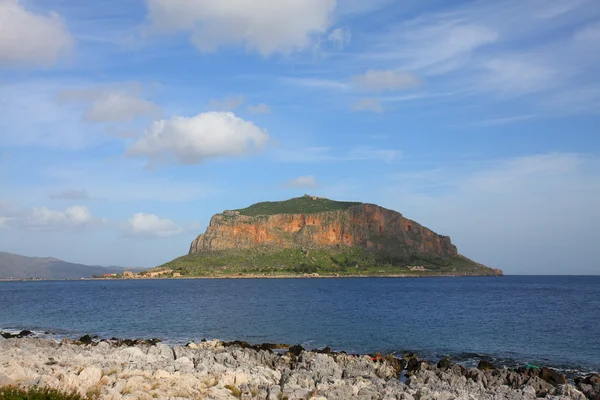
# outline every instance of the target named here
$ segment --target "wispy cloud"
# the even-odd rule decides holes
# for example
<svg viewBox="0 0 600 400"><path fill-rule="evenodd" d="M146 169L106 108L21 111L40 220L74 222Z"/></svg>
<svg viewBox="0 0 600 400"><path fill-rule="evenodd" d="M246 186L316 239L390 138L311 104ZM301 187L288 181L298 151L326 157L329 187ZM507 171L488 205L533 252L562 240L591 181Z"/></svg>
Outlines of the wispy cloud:
<svg viewBox="0 0 600 400"><path fill-rule="evenodd" d="M464 66L474 52L483 47L497 41L500 36L497 31L482 24L465 22L465 19L450 15L432 15L423 17L404 23L381 38L384 51L380 50L371 54L372 58L382 60L394 61L400 64L403 69L409 71L421 71L426 74L435 74L446 73Z"/></svg>
<svg viewBox="0 0 600 400"><path fill-rule="evenodd" d="M526 115L509 116L505 117L501 117L491 118L476 122L470 125L476 127L486 127L510 124L529 120L534 119L539 116L535 114L524 114Z"/></svg>
<svg viewBox="0 0 600 400"><path fill-rule="evenodd" d="M227 97L223 99L211 99L209 103L209 109L212 111L232 111L243 105L245 102L245 97L242 95L231 97Z"/></svg>
<svg viewBox="0 0 600 400"><path fill-rule="evenodd" d="M596 157L567 153L548 153L475 164L461 169L445 168L426 171L408 178L398 175L396 183L385 190L384 201L387 206L394 208L442 233L450 235L461 251L479 261L499 267L512 274L527 273L589 273L594 270L594 256L586 250L600 239L596 225L600 218L596 199L600 198L600 160ZM566 262L573 269L565 269ZM547 246L553 242L557 246Z"/></svg>
<svg viewBox="0 0 600 400"><path fill-rule="evenodd" d="M556 83L556 72L550 67L546 65L541 65L531 61L519 59L493 59L484 63L483 67L486 71L486 74L481 81L482 88L506 94L517 95L531 93L550 88Z"/></svg>
<svg viewBox="0 0 600 400"><path fill-rule="evenodd" d="M162 113L161 108L157 105L143 97L142 92L143 86L136 82L132 83L97 86L80 89L71 89L63 91L57 96L60 102L73 102L85 104L86 108L84 115L85 120L92 122L106 123L113 122L128 122L140 117L159 117Z"/></svg>
<svg viewBox="0 0 600 400"><path fill-rule="evenodd" d="M577 44L579 44L593 48L598 48L600 45L600 21L586 26L575 33L574 38Z"/></svg>
<svg viewBox="0 0 600 400"><path fill-rule="evenodd" d="M300 188L313 189L318 187L317 179L313 175L309 176L300 176L292 179L283 184L283 188Z"/></svg>
<svg viewBox="0 0 600 400"><path fill-rule="evenodd" d="M359 147L352 150L348 152L347 157L350 160L378 160L386 163L390 163L394 161L400 157L402 153L398 150L390 149L377 149L366 147Z"/></svg>
<svg viewBox="0 0 600 400"><path fill-rule="evenodd" d="M600 29L597 21L600 16L600 10L589 0L572 1L567 3L551 0L510 0L502 3L471 2L452 8L451 13L438 10L424 13L411 20L401 22L392 27L371 35L369 42L376 44L355 53L353 60L355 65L369 68L374 65L424 76L427 83L422 92L454 92L466 97L486 94L486 103L493 104L514 97L526 98L531 113L550 115L544 105L547 101L536 96L541 93L558 98L575 90L584 92L587 80L594 80L594 71L600 68L600 57L595 50L600 42ZM571 108L572 113L578 112L582 107L576 105ZM574 32L571 37L563 33L567 28Z"/></svg>
<svg viewBox="0 0 600 400"><path fill-rule="evenodd" d="M248 105L246 108L247 111L253 114L267 114L271 112L271 107L266 104L262 103L255 105Z"/></svg>
<svg viewBox="0 0 600 400"><path fill-rule="evenodd" d="M53 192L49 194L49 199L68 200L90 200L91 198L87 191L85 190L70 189L66 189L58 192Z"/></svg>
<svg viewBox="0 0 600 400"><path fill-rule="evenodd" d="M380 114L384 112L385 109L379 100L374 98L365 98L357 101L352 105L352 109L356 111L369 111Z"/></svg>
<svg viewBox="0 0 600 400"><path fill-rule="evenodd" d="M56 95L64 87L47 81L37 81L33 80L26 83L3 84L0 91L0 129L2 133L0 137L0 145L9 146L27 146L76 149L82 148L91 142L99 140L91 133L95 131L82 120L81 115L64 107L56 102Z"/></svg>
<svg viewBox="0 0 600 400"><path fill-rule="evenodd" d="M337 90L349 90L352 86L350 83L334 80L325 79L308 77L304 78L300 77L282 77L278 79L284 83L291 85L308 88L320 89Z"/></svg>
<svg viewBox="0 0 600 400"><path fill-rule="evenodd" d="M285 162L304 163L313 163L339 161L378 161L386 163L392 162L401 156L401 151L393 149L382 149L367 147L360 147L352 148L343 152L339 151L337 152L332 148L323 146L321 147L308 147L294 150L280 149L274 153L277 160Z"/></svg>
<svg viewBox="0 0 600 400"><path fill-rule="evenodd" d="M401 72L390 70L371 70L362 75L355 76L353 80L355 84L359 89L377 92L392 91L414 88L420 85L420 80L413 74L406 72Z"/></svg>
<svg viewBox="0 0 600 400"><path fill-rule="evenodd" d="M337 49L342 49L350 42L351 38L351 34L349 28L336 28L331 31L328 36L327 39L335 45Z"/></svg>

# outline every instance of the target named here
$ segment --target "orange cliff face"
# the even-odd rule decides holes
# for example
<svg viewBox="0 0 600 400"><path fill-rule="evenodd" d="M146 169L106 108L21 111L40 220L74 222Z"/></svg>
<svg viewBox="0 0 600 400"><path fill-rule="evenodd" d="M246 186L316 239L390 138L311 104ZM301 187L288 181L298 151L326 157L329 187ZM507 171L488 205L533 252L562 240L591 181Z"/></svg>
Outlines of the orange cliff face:
<svg viewBox="0 0 600 400"><path fill-rule="evenodd" d="M191 245L189 254L210 250L247 249L262 246L281 248L290 248L294 247L313 248L348 246L385 251L401 251L409 253L418 253L444 257L457 256L457 250L448 237L439 235L415 222L403 217L400 213L371 204L360 204L344 210L322 212L311 214L282 214L253 216L245 216L233 211L214 215L205 233L198 236Z"/></svg>

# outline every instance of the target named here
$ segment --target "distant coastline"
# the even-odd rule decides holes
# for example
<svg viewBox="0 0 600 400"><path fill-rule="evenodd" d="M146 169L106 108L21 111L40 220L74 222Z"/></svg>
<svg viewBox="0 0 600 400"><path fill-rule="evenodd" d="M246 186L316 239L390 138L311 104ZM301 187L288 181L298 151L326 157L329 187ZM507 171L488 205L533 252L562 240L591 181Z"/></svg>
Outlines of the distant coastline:
<svg viewBox="0 0 600 400"><path fill-rule="evenodd" d="M125 281L160 280L185 280L208 279L333 279L356 278L437 278L441 277L454 278L501 277L505 275L433 275L435 274L425 275L396 274L390 275L342 275L338 276L330 275L257 275L223 275L167 277L162 276L156 277L116 278L67 278L63 279L45 278L22 278L14 279L0 278L0 282L23 282L46 281Z"/></svg>

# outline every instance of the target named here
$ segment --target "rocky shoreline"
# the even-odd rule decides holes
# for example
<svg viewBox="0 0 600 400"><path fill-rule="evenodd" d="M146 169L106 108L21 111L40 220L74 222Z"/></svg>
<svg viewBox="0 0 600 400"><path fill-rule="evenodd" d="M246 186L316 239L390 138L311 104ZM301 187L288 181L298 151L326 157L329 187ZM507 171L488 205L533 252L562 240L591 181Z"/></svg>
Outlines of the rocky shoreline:
<svg viewBox="0 0 600 400"><path fill-rule="evenodd" d="M431 363L409 356L402 358L378 355L352 355L332 352L327 348L316 351L306 351L299 346L265 344L252 346L244 342L222 342L216 340L171 347L156 340L97 340L86 335L79 340L64 339L59 342L49 339L33 338L26 332L0 335L0 386L38 386L78 392L90 399L264 399L272 400L317 399L387 399L421 400L478 399L600 399L600 374L581 377L570 383L553 369L532 367L515 370L501 369L482 361L478 367L467 369L446 359Z"/></svg>

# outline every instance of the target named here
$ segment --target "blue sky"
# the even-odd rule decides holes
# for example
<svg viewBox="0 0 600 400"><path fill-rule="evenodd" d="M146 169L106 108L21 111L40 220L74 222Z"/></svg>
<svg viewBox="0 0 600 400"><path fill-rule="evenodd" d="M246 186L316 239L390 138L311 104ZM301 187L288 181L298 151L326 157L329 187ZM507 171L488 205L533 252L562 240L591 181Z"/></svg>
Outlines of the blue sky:
<svg viewBox="0 0 600 400"><path fill-rule="evenodd" d="M338 199L376 203L396 211L452 238L460 252L482 263L515 274L597 274L600 213L600 4L594 0L419 1L297 0L118 0L87 2L71 0L0 0L0 250L35 256L52 256L75 262L150 267L186 253L191 240L205 229L212 214L266 200L280 200L308 193Z"/></svg>

